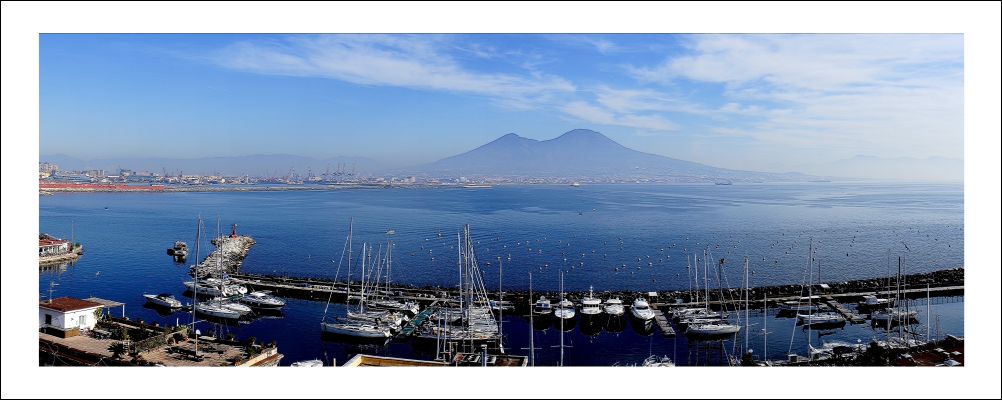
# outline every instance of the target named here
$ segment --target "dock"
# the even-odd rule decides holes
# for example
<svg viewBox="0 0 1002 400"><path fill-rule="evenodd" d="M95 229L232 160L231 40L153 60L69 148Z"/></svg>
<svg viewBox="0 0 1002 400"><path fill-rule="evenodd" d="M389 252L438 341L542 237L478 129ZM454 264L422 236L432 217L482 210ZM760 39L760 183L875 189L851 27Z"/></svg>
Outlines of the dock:
<svg viewBox="0 0 1002 400"><path fill-rule="evenodd" d="M675 337L676 333L674 329L669 321L661 310L653 307L653 311L655 316L655 321L657 325L660 329L664 337Z"/></svg>
<svg viewBox="0 0 1002 400"><path fill-rule="evenodd" d="M405 325L397 335L397 338L405 338L411 336L438 308L436 302L420 312Z"/></svg>
<svg viewBox="0 0 1002 400"><path fill-rule="evenodd" d="M824 303L826 304L844 317L845 319L853 324L860 324L865 322L865 319L861 316L853 312L840 303L830 296L825 296L823 299Z"/></svg>

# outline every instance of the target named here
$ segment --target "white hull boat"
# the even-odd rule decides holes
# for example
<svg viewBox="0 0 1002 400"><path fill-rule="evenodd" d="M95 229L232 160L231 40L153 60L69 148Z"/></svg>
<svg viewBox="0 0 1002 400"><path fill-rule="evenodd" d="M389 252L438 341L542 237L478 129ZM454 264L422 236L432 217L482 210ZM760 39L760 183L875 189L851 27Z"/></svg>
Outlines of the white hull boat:
<svg viewBox="0 0 1002 400"><path fill-rule="evenodd" d="M707 324L699 324L689 325L685 332L687 335L704 336L713 336L720 335L735 334L739 332L741 327L737 325L722 323L709 323Z"/></svg>
<svg viewBox="0 0 1002 400"><path fill-rule="evenodd" d="M650 307L648 302L641 298L636 299L631 307L631 313L633 317L645 322L650 321L654 319L655 315L653 311Z"/></svg>
<svg viewBox="0 0 1002 400"><path fill-rule="evenodd" d="M593 296L593 290L590 286L589 296L583 299L582 298L581 315L597 315L602 313L601 300Z"/></svg>
<svg viewBox="0 0 1002 400"><path fill-rule="evenodd" d="M294 367L324 367L323 361L316 359L313 360L307 360L294 362L289 366Z"/></svg>
<svg viewBox="0 0 1002 400"><path fill-rule="evenodd" d="M605 301L603 308L605 313L611 316L622 316L625 311L622 302L619 298L612 298Z"/></svg>
<svg viewBox="0 0 1002 400"><path fill-rule="evenodd" d="M841 315L834 312L821 312L823 313L807 314L809 315L801 314L796 315L803 325L829 325L843 323L847 320Z"/></svg>
<svg viewBox="0 0 1002 400"><path fill-rule="evenodd" d="M911 311L899 310L895 308L889 308L881 311L877 311L871 314L871 320L881 323L885 323L889 321L911 321L916 319L917 315L917 311Z"/></svg>
<svg viewBox="0 0 1002 400"><path fill-rule="evenodd" d="M198 303L194 306L194 310L199 313L208 316L223 319L239 319L241 315L239 312L210 303Z"/></svg>
<svg viewBox="0 0 1002 400"><path fill-rule="evenodd" d="M575 315L575 309L574 304L567 300L563 300L558 303L557 307L553 311L553 315L558 318L565 320L573 319Z"/></svg>
<svg viewBox="0 0 1002 400"><path fill-rule="evenodd" d="M254 291L240 298L239 301L252 307L267 309L275 309L282 308L286 304L285 300L272 295L267 291Z"/></svg>
<svg viewBox="0 0 1002 400"><path fill-rule="evenodd" d="M161 307L174 309L182 307L182 303L169 294L159 294L155 295L151 294L143 294L147 302L153 305Z"/></svg>
<svg viewBox="0 0 1002 400"><path fill-rule="evenodd" d="M356 323L321 323L321 330L324 332L346 336L364 338L388 338L392 336L391 330L387 327Z"/></svg>

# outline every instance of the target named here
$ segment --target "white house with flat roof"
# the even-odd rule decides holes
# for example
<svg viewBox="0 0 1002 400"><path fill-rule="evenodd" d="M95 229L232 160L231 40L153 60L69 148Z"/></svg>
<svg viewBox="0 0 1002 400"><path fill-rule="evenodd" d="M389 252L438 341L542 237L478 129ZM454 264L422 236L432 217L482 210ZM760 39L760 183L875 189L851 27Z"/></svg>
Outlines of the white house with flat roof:
<svg viewBox="0 0 1002 400"><path fill-rule="evenodd" d="M100 303L66 297L39 302L39 330L52 335L65 338L79 335L81 331L93 329L98 320L95 311L105 306Z"/></svg>

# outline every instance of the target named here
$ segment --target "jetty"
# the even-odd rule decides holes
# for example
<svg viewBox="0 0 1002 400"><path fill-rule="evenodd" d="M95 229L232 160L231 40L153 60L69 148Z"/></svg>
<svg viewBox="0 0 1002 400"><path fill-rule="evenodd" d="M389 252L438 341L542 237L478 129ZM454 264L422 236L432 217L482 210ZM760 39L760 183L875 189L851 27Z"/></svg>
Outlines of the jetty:
<svg viewBox="0 0 1002 400"><path fill-rule="evenodd" d="M664 337L675 337L676 333L674 329L669 321L661 310L655 307L652 307L655 317L655 321L657 325L660 329Z"/></svg>
<svg viewBox="0 0 1002 400"><path fill-rule="evenodd" d="M231 274L238 272L242 263L250 249L255 243L254 239L248 236L241 236L236 233L236 224L233 224L230 235L217 237L211 241L216 248L199 264L193 267L191 273L193 274L197 273L199 277L214 276L218 277L227 274Z"/></svg>
<svg viewBox="0 0 1002 400"><path fill-rule="evenodd" d="M866 322L865 318L853 312L847 308L839 302L830 296L825 296L823 299L824 303L826 304L844 317L848 321L854 324L860 324Z"/></svg>

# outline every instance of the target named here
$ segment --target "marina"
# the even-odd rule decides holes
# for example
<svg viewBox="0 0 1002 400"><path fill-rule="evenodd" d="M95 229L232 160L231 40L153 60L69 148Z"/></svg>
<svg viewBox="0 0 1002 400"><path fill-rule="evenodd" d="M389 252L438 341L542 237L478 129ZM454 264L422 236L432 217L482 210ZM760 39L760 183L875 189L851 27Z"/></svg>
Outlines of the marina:
<svg viewBox="0 0 1002 400"><path fill-rule="evenodd" d="M355 245L369 243L363 257L356 246L350 271L345 260L339 265L348 219L336 220L331 228L303 227L311 235L280 235L253 219L239 218L240 232L228 221L229 232L202 242L203 258L195 257L189 222L161 234L163 242L187 241L188 260L201 260L194 269L163 256L163 246L153 250L165 261L158 271L148 270L139 287L147 294L171 295L183 305L179 308L151 304L131 308L128 314L170 325L190 318L192 294L183 284L197 270L199 297L214 293L251 311L208 298L198 300L200 328L217 336L256 337L276 341L286 356L279 364L287 365L297 360L349 360L358 354L416 360L434 360L461 354L476 354L480 343L489 344L489 354L528 355L524 348L537 347L533 365L639 365L646 358L659 365L661 355L675 365L734 365L730 357L764 339L758 327L745 328L746 320L769 319L770 331L768 361L781 362L788 347L807 357L806 334L825 340L884 339L888 334L887 326L854 323L841 328L807 330L796 317L775 313L784 302L798 302L808 294L806 286L792 283L761 284L769 280L754 276L745 302L746 290L726 283L740 272L723 266L719 275L700 271L699 289L686 289L685 249L665 245L663 256L657 247L653 251L668 262L669 254L681 279L618 282L612 285L581 275L604 255L591 257L587 245L578 252L578 262L571 263L572 242L561 238L510 239L472 227L466 244L458 247L455 232L449 241L448 226L418 231L401 227L373 229L355 220ZM962 307L964 269L949 268L930 271L914 271L899 278L885 275L855 279L826 279L826 285L812 285L817 303L855 323L870 316L856 305L868 298L896 297L919 304L929 297L932 311L922 313L912 326L938 325L948 333L963 334L958 321L938 310ZM320 331L321 320L366 321L374 327L384 325L389 314L369 307L387 307L408 316L389 326L379 341L358 341ZM74 294L82 271L91 271L89 280L104 280L112 267L89 262L64 271L40 272L40 284L59 276L58 293ZM740 327L737 333L716 337L683 333L690 327L672 320L684 309L707 309L706 317L718 313L721 319L691 319L705 330L720 322ZM477 273L466 272L462 291L456 284L457 258L462 247L476 248ZM555 257L570 282L578 282L559 295L557 266L546 267L545 253ZM643 272L667 276L653 254L649 263L644 256L633 257ZM103 264L112 259L99 236L89 252ZM104 290L101 296L144 303L143 293L118 295ZM548 313L538 312L532 322L528 316L543 296L552 302ZM531 297L524 283L530 270L542 282ZM642 299L647 303L651 318L635 317L633 304ZM434 285L420 277L439 268L444 272ZM326 256L317 256L318 250L302 244L327 242ZM258 299L285 305L270 309L254 300ZM365 314L358 314L357 304L365 298ZM764 269L753 261L750 268L760 275ZM463 191L463 196L478 196L479 191ZM896 278L908 283L898 291ZM285 237L299 237L292 247ZM508 188L494 187L495 193L504 193ZM503 261L505 281L499 280Z"/></svg>

